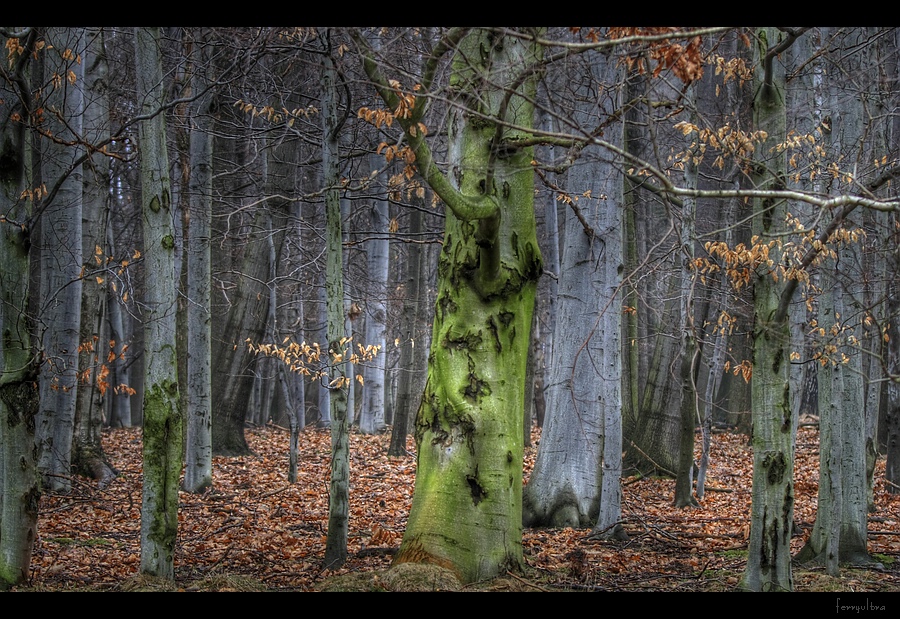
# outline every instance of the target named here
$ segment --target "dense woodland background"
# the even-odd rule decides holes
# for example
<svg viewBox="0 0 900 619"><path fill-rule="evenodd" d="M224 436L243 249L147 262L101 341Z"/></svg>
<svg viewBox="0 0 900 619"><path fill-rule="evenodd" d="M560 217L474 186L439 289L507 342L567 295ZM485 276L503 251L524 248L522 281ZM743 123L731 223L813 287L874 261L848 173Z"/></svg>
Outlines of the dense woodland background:
<svg viewBox="0 0 900 619"><path fill-rule="evenodd" d="M123 473L103 434L118 428L143 428L144 450L140 573L171 578L179 492L208 498L215 492L213 457L252 458L246 430L271 425L287 429L286 481L331 496L322 561L334 570L346 561L350 479L365 474L365 461L347 467L348 432L387 437L379 446L398 459L449 431L427 412L440 398L441 362L481 345L469 331L431 341L440 320L468 301L449 294L485 263L449 254L469 226L473 255L486 256L481 215L465 221L441 180L460 194L520 200L517 170L529 168L529 215L504 209L502 220L533 218L536 247L520 278L534 288L534 309L499 311L531 323L518 400L508 405L498 384L468 376L462 395L483 413L492 394L521 424L512 452L532 448L532 429L543 428L526 487L512 494L514 528L571 527L620 543L636 531L622 514L621 479L659 476L675 480L668 501L688 511L710 504L705 488L719 430L754 436L754 501L784 513L776 523L748 513L760 535L791 536L797 420L812 419L820 429L819 512L798 554L836 576L840 565L873 566L866 521L879 483L885 494L900 492L900 207L894 187L900 144L900 31L893 28L576 28L476 30L441 28L105 28L0 28L6 51L0 74L0 330L0 439L2 580L6 587L26 580L41 507L89 482L109 489ZM764 547L762 565L749 565L740 586L753 589L791 588L791 565L762 539L746 541ZM312 426L331 429L331 469L313 481L299 463ZM466 139L489 143L480 186L468 172ZM486 482L470 477L471 497L497 495ZM517 258L529 244L504 231ZM485 330L500 351L504 324ZM148 524L156 507L165 526ZM385 547L403 533L391 527Z"/></svg>

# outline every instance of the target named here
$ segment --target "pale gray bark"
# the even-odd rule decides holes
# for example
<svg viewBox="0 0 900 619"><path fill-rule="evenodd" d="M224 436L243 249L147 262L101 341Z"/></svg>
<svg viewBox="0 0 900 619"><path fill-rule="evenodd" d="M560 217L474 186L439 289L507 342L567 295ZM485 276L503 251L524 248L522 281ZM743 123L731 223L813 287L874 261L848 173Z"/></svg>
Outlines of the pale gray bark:
<svg viewBox="0 0 900 619"><path fill-rule="evenodd" d="M837 577L840 563L872 563L867 551L867 524L868 488L866 471L865 424L865 390L862 377L862 356L859 345L862 340L861 305L863 295L862 250L858 243L837 242L831 249L836 252L834 261L825 262L821 275L822 292L819 304L819 328L825 330L817 343L823 364L818 370L820 426L820 456L819 489L816 522L807 544L796 557L801 562L824 562L827 573ZM832 75L825 89L824 112L830 119L830 130L822 138L829 160L845 168L858 158L863 148L861 138L864 134L864 110L858 97L844 99L840 85L851 75ZM839 193L848 189L840 177L829 179L825 191ZM858 226L848 218L842 226L849 231ZM860 62L858 57L845 59L846 63Z"/></svg>
<svg viewBox="0 0 900 619"><path fill-rule="evenodd" d="M109 352L106 310L108 283L106 241L109 201L109 160L103 153L97 153L89 159L85 169L82 221L83 288L80 324L79 382L75 418L73 458L73 469L98 480L100 486L105 487L117 474L108 463L102 447L100 431L103 421L106 398L112 396L114 385L110 384ZM85 84L84 129L86 141L91 144L102 144L109 136L108 72L103 29L87 30L84 56Z"/></svg>
<svg viewBox="0 0 900 619"><path fill-rule="evenodd" d="M211 326L211 257L210 247L212 200L212 161L213 141L211 108L215 99L212 92L203 92L209 82L206 76L208 57L202 39L193 43L192 91L199 97L192 105L190 140L190 158L188 243L186 248L187 280L187 352L186 430L184 488L188 492L197 493L212 485Z"/></svg>
<svg viewBox="0 0 900 619"><path fill-rule="evenodd" d="M165 102L159 31L155 28L136 28L135 36L136 85L141 112L150 118L139 123L142 211L144 239L145 309L145 374L143 412L143 486L141 512L141 573L168 579L174 579L174 560L177 525L178 492L183 460L183 422L178 393L176 341L176 313L177 297L174 249L175 245L164 115L158 113Z"/></svg>
<svg viewBox="0 0 900 619"><path fill-rule="evenodd" d="M389 245L388 232L389 216L387 200L380 197L375 197L370 207L370 232L375 238L369 242L367 255L369 280L369 292L365 303L366 331L363 346L379 346L379 352L373 360L366 363L363 369L363 400L360 417L360 431L367 434L377 433L385 428L385 404L386 400L385 377L387 305L386 300L389 268ZM374 155L370 157L373 168L377 167L378 162Z"/></svg>
<svg viewBox="0 0 900 619"><path fill-rule="evenodd" d="M67 492L71 489L71 464L78 377L78 361L82 292L82 224L83 178L80 158L84 148L78 145L82 135L84 104L84 64L75 62L75 56L84 53L84 28L60 28L47 31L47 40L54 47L46 52L47 79L50 83L47 104L59 112L48 116L48 129L58 140L43 140L41 166L45 184L57 190L46 199L41 224L41 322L43 363L40 382L41 404L36 427L36 437L40 454L38 466L46 486L54 491Z"/></svg>
<svg viewBox="0 0 900 619"><path fill-rule="evenodd" d="M770 251L771 266L764 263L757 267L755 286L752 394L754 458L750 534L747 563L741 586L752 591L793 590L790 539L793 522L793 477L794 457L789 375L791 338L785 308L781 306L781 286L772 275L781 263L781 251L776 244ZM771 147L785 139L784 64L776 52L785 40L785 35L773 27L754 30L757 66L754 76L754 129L766 131L768 138L756 147L757 164L753 183L760 188L783 188L785 184L785 157ZM784 201L756 199L753 206L753 229L762 244L784 235L786 206ZM781 55L790 52L780 48Z"/></svg>
<svg viewBox="0 0 900 619"><path fill-rule="evenodd" d="M332 58L328 54L324 58L323 93L323 162L327 225L327 256L326 281L329 363L328 388L330 392L331 442L331 469L329 493L329 517L324 561L327 568L336 569L346 561L348 554L347 548L349 517L349 425L347 396L348 386L344 384L346 367L346 362L335 362L332 355L341 353L345 345L344 285L343 280L343 244L338 172L340 123L338 117L337 73Z"/></svg>
<svg viewBox="0 0 900 619"><path fill-rule="evenodd" d="M132 383L130 366L132 360L126 357L125 350L129 338L125 330L125 322L123 318L123 307L125 303L122 298L123 292L119 286L110 286L107 290L107 305L109 317L110 335L110 351L116 354L111 375L115 376L113 381L116 386L110 395L111 401L110 425L114 427L129 427L133 426L132 413L132 394L126 389L117 389L121 386L129 387ZM112 225L107 225L107 251L111 256L116 256L116 246ZM124 282L117 281L120 286Z"/></svg>
<svg viewBox="0 0 900 619"><path fill-rule="evenodd" d="M827 264L822 276L823 292L820 298L820 324L827 333L819 347L824 359L819 372L820 454L819 489L816 519L809 541L795 559L801 563L824 563L827 573L838 577L840 564L874 564L867 550L867 519L868 497L866 477L864 410L864 396L861 374L861 354L856 346L861 330L858 321L859 314L850 307L851 296L845 293L839 280L831 270L837 271L837 264ZM841 250L841 263L849 261L853 248Z"/></svg>
<svg viewBox="0 0 900 619"><path fill-rule="evenodd" d="M558 287L559 302L554 343L554 361L547 389L547 408L543 435L534 469L523 494L523 523L527 526L597 526L597 531L612 534L620 516L621 434L621 352L620 343L621 299L618 295L622 264L621 177L614 167L602 161L580 161L570 170L566 189L573 201L567 213ZM590 77L603 83L615 83L617 73L614 60L598 57ZM582 85L586 103L579 120L587 123L598 102L589 98L593 83Z"/></svg>

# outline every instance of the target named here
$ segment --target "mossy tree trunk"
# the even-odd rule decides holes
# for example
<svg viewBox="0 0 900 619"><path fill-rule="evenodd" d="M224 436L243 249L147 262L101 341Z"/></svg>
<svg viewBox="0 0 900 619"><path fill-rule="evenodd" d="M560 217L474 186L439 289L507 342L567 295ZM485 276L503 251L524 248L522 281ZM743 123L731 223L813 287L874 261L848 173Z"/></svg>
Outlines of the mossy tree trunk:
<svg viewBox="0 0 900 619"><path fill-rule="evenodd" d="M413 503L403 541L394 561L432 563L452 568L463 581L470 582L522 568L522 505L524 380L536 285L542 267L535 231L532 148L518 144L533 124L534 70L540 59L540 47L527 37L509 37L486 30L453 30L436 46L435 55L455 48L450 89L453 100L449 129L451 181L437 170L421 131L415 130L424 107L414 107L410 118L399 118L415 153L417 169L447 205L444 240L438 268L438 288L427 384L416 422L418 464ZM369 59L365 66L390 108L398 110L396 95ZM422 91L427 93L430 85L425 79ZM426 105L421 95L414 105Z"/></svg>
<svg viewBox="0 0 900 619"><path fill-rule="evenodd" d="M793 521L793 429L789 380L791 334L786 309L781 303L781 240L786 231L786 205L784 200L756 198L753 205L753 231L760 245L768 246L768 259L763 258L757 269L755 292L751 399L753 419L752 443L754 452L750 538L748 560L741 586L752 591L777 591L792 590L790 540ZM777 56L785 37L773 27L757 31L757 68L755 74L753 109L755 129L767 132L768 138L755 145L754 184L757 189L785 189L785 157L773 147L785 139L784 68Z"/></svg>
<svg viewBox="0 0 900 619"><path fill-rule="evenodd" d="M33 319L27 311L29 294L29 230L26 224L30 205L22 196L29 183L26 163L28 150L25 124L29 111L29 94L26 84L35 36L30 30L16 37L24 49L22 53L9 55L10 65L0 78L0 590L19 584L28 577L33 545L37 534L37 522L40 493L34 432L39 403L39 392L35 386L39 370L36 362ZM10 39L4 32L4 43Z"/></svg>
<svg viewBox="0 0 900 619"><path fill-rule="evenodd" d="M142 113L150 118L139 122L139 136L145 269L145 365L143 445L143 486L141 516L141 573L169 579L174 578L174 558L176 538L179 482L183 461L183 420L179 405L176 345L176 309L177 301L174 234L164 115L160 112L164 102L163 80L159 31L155 28L135 28L137 91Z"/></svg>
<svg viewBox="0 0 900 619"><path fill-rule="evenodd" d="M349 438L348 391L353 386L345 384L347 364L342 352L346 345L345 339L346 325L344 308L343 245L339 183L339 133L342 123L338 119L337 73L332 57L326 54L323 81L323 159L326 217L326 282L327 330L330 370L328 379L331 425L331 461L329 495L329 516L324 563L327 568L337 569L346 561L349 518Z"/></svg>

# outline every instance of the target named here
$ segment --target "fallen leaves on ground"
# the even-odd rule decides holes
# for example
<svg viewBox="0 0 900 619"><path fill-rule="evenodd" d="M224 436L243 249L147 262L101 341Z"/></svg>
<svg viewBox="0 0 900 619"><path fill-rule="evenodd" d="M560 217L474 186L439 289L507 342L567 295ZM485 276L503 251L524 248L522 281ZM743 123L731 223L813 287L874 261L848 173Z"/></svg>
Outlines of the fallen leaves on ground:
<svg viewBox="0 0 900 619"><path fill-rule="evenodd" d="M411 441L404 457L387 457L390 435L351 434L351 461L349 561L337 571L322 570L328 515L329 430L309 428L300 436L299 483L287 483L288 431L270 426L246 431L253 456L213 459L214 486L201 494L181 493L175 583L167 586L176 590L312 590L329 576L387 569L402 537L414 487L415 458ZM714 435L706 493L698 509L674 508L674 480L661 478L623 479L623 520L629 542L591 540L589 529L526 529L523 541L527 572L469 588L496 590L723 591L735 588L745 566L751 496L752 454L745 436L727 433ZM41 501L38 538L33 556L30 582L20 590L124 590L146 586L137 578L140 556L141 430L117 429L103 432L104 449L120 475L103 491L91 480L76 478L69 495L45 495ZM900 496L886 493L881 458L876 474L876 511L869 516L869 550L885 562L885 571L842 570L840 579L829 578L820 570L794 570L796 590L868 591L899 591L900 579ZM795 521L802 533L794 537L791 550L798 551L814 523L818 474L817 432L814 427L800 428L795 473ZM532 467L541 433L535 430L532 447L526 449L526 479Z"/></svg>

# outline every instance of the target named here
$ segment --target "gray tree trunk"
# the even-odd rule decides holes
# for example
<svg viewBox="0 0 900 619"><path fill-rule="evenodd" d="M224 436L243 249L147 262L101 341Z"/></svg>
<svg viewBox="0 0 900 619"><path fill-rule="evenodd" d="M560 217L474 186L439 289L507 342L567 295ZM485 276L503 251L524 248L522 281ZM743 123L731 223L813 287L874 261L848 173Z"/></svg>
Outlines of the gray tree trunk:
<svg viewBox="0 0 900 619"><path fill-rule="evenodd" d="M895 212L892 216L894 245L895 249L889 259L894 268L888 289L887 312L890 326L887 332L889 339L887 352L889 379L887 391L886 455L885 478L889 492L900 495L900 217Z"/></svg>
<svg viewBox="0 0 900 619"><path fill-rule="evenodd" d="M794 464L793 427L789 382L791 336L785 308L780 306L781 286L773 276L781 262L781 250L776 242L769 251L771 266L765 263L758 266L755 288L752 396L754 453L750 535L748 560L741 586L752 591L790 591L793 587L791 567L790 540L793 521L793 468ZM785 185L785 157L771 146L785 140L784 68L774 51L782 42L784 35L774 28L757 29L757 69L754 75L754 129L765 131L769 137L756 146L757 157L766 157L755 165L754 185L761 189L783 189ZM753 231L763 245L778 240L786 232L784 200L756 199L753 206Z"/></svg>
<svg viewBox="0 0 900 619"><path fill-rule="evenodd" d="M203 93L209 82L205 74L208 69L208 57L202 37L192 43L192 91L198 98L192 105L190 140L190 156L188 245L185 249L187 270L187 368L185 468L183 488L188 492L197 493L212 485L211 326L211 257L210 247L212 200L212 162L213 140L211 110L215 95L211 92Z"/></svg>
<svg viewBox="0 0 900 619"><path fill-rule="evenodd" d="M331 424L331 468L329 498L329 516L324 563L327 568L336 569L346 561L349 517L349 425L347 399L348 385L344 384L346 363L333 356L342 353L346 344L344 306L343 261L343 244L339 187L339 131L336 71L331 57L326 54L323 85L323 161L326 208L326 236L327 247L326 286L328 327L330 412Z"/></svg>
<svg viewBox="0 0 900 619"><path fill-rule="evenodd" d="M125 355L126 343L131 340L126 333L122 309L125 304L123 297L124 292L120 289L111 285L107 290L107 305L109 317L110 333L110 351L117 356L114 360L112 373L115 386L111 394L110 425L117 427L129 427L133 426L132 413L132 394L130 390L131 380L131 359ZM116 245L112 225L107 225L107 253L112 256L116 256Z"/></svg>
<svg viewBox="0 0 900 619"><path fill-rule="evenodd" d="M874 564L867 550L867 496L863 391L861 377L861 354L854 343L859 341L858 311L850 307L839 280L829 268L837 271L837 264L827 266L822 276L823 292L820 298L820 323L827 335L821 345L824 363L819 370L820 454L819 489L816 520L808 542L795 558L798 563L824 563L827 572L833 576L839 576L839 564ZM843 264L853 264L851 248L840 251ZM850 321L857 322L855 329Z"/></svg>
<svg viewBox="0 0 900 619"><path fill-rule="evenodd" d="M650 255L653 245L664 240L664 235L675 233L669 213L659 208L658 199L642 188L639 179L631 177L625 179L623 224L625 228L625 274L623 333L624 376L623 423L625 430L626 466L640 474L660 474L675 477L679 467L678 459L681 441L681 383L678 372L673 372L682 349L680 274L672 273L650 280L639 275L649 260L660 259ZM645 102L652 98L652 82L648 76L629 70L624 83L626 100L639 102L626 108L624 144L628 152L644 160L653 158L652 126L654 113ZM665 229L659 224L666 220Z"/></svg>
<svg viewBox="0 0 900 619"><path fill-rule="evenodd" d="M385 377L387 310L387 295L389 268L389 249L388 228L389 220L388 201L379 197L372 201L370 217L371 224L370 231L376 238L368 243L368 265L370 290L365 304L366 332L363 344L367 346L379 346L379 352L373 360L366 363L363 369L363 401L360 417L360 431L366 434L381 432L385 426L385 404L386 400ZM373 168L379 164L372 155L371 161Z"/></svg>
<svg viewBox="0 0 900 619"><path fill-rule="evenodd" d="M250 451L243 432L254 381L252 370L257 359L248 352L246 339L258 345L263 337L269 299L265 283L269 273L267 252L264 247L265 239L260 232L265 226L265 212L261 209L254 215L253 228L242 256L234 288L226 293L228 307L224 316L213 315L213 330L212 357L216 363L216 370L212 376L212 437L214 454L228 456L247 455Z"/></svg>
<svg viewBox="0 0 900 619"><path fill-rule="evenodd" d="M102 447L100 430L103 423L106 398L114 396L114 385L110 384L108 333L106 311L108 282L106 244L110 184L109 179L109 159L101 153L90 158L85 170L82 222L82 254L84 274L80 324L79 382L75 416L73 466L75 471L98 480L101 488L110 483L116 474L108 462ZM86 141L93 144L103 143L109 136L108 71L103 29L88 29L83 61L86 81L84 127Z"/></svg>
<svg viewBox="0 0 900 619"><path fill-rule="evenodd" d="M174 579L174 558L177 527L178 493L183 461L183 444L184 426L178 391L176 341L176 316L177 298L174 231L164 115L159 112L165 102L159 31L155 28L135 28L136 84L141 113L151 117L139 123L139 136L145 271L145 375L143 406L143 487L141 513L141 573L168 579Z"/></svg>
<svg viewBox="0 0 900 619"><path fill-rule="evenodd" d="M317 381L318 385L317 389L318 395L319 419L317 426L325 428L330 428L332 423L331 412L331 391L328 386L329 381L327 375ZM328 340L328 331L327 294L326 290L323 286L320 290L318 307L319 323L322 327L317 330L317 340L324 347Z"/></svg>
<svg viewBox="0 0 900 619"><path fill-rule="evenodd" d="M53 47L46 52L47 78L51 84L47 104L60 112L48 115L49 130L58 140L42 140L41 167L45 185L55 188L56 193L47 197L41 224L41 312L43 363L40 382L41 404L36 430L39 453L39 469L46 487L59 492L68 492L71 487L71 464L78 377L82 291L82 223L83 179L80 158L84 148L76 145L82 137L84 102L84 63L75 62L75 57L84 54L84 28L60 28L47 31L47 40Z"/></svg>
<svg viewBox="0 0 900 619"><path fill-rule="evenodd" d="M35 326L28 310L29 302L29 229L25 224L31 211L31 201L20 199L24 190L33 186L26 163L30 155L24 123L14 121L16 115L23 119L27 114L30 94L26 86L36 32L30 29L15 37L24 48L23 53L10 56L11 63L0 77L0 218L0 331L4 335L0 340L0 590L19 584L28 578L33 545L37 535L38 507L41 493L36 461L34 427L39 407L39 390L33 387L39 373L35 352ZM0 29L4 43L10 40L9 35Z"/></svg>
<svg viewBox="0 0 900 619"><path fill-rule="evenodd" d="M864 564L873 562L867 551L868 484L866 471L865 390L862 379L862 355L858 345L862 340L861 308L865 275L859 269L864 262L860 244L837 241L833 248L835 259L824 264L821 276L822 294L820 299L818 322L825 335L817 345L823 362L818 371L820 430L820 456L819 489L816 522L808 542L796 557L798 562L824 562L828 574L838 576L840 563ZM837 76L833 76L825 91L824 112L830 119L830 130L822 139L829 160L844 166L857 159L863 146L860 140L865 132L863 103L855 97L848 101L841 96L842 88ZM839 193L851 190L840 177L829 177L824 192ZM858 227L848 219L842 225L847 230Z"/></svg>
<svg viewBox="0 0 900 619"><path fill-rule="evenodd" d="M427 286L423 280L425 268L423 264L425 253L419 243L423 229L423 215L420 202L415 204L409 215L410 219L409 232L413 242L407 248L407 258L403 262L405 273L403 288L404 292L400 331L400 355L398 365L399 374L396 401L394 408L391 440L388 454L394 456L401 456L407 453L406 442L410 420L414 419L421 397L421 391L416 389L415 374L421 371L417 361L416 350L427 347L425 333L419 330L419 323L423 302L421 293Z"/></svg>
<svg viewBox="0 0 900 619"><path fill-rule="evenodd" d="M694 462L694 431L697 424L699 404L697 386L697 378L700 365L700 351L698 345L698 332L695 325L694 306L695 285L694 253L696 210L696 200L687 196L683 201L680 234L680 249L679 253L681 290L680 294L681 316L681 339L682 343L680 365L681 393L681 424L679 462L676 478L674 503L676 507L697 507L698 503L692 493L692 484L696 474ZM687 188L694 189L698 188L698 166L694 158L700 154L692 151L689 146L685 166L684 181ZM686 99L689 107L696 109L696 84L692 84L687 90ZM695 112L690 119L695 124L698 120Z"/></svg>
<svg viewBox="0 0 900 619"><path fill-rule="evenodd" d="M590 161L569 170L567 190L573 200L567 213L558 287L558 313L554 338L554 361L547 390L547 409L542 439L534 469L523 494L523 522L525 526L579 527L597 524L601 531L612 534L619 517L619 481L621 473L621 357L620 339L621 299L618 295L622 260L621 179L617 170L608 163ZM600 57L592 66L591 80L614 85L617 77L616 62ZM594 106L580 111L582 127L595 111L597 102L587 96L594 88L593 83L587 83L583 94ZM609 501L613 508L599 520L603 501ZM602 495L604 486L611 496ZM605 449L608 440L611 449Z"/></svg>
<svg viewBox="0 0 900 619"><path fill-rule="evenodd" d="M351 360L351 352L354 345L351 339L346 346L348 354L344 355L344 375L347 387L346 396L347 400L346 405L348 413L348 428L358 420L358 410L356 394L356 366ZM344 324L343 333L349 338L354 337L354 327L353 322L357 315L354 309L354 300L355 286L351 286L351 282L346 280L345 276L342 272L342 285L344 297L343 306ZM342 237L342 269L346 269L350 262L350 253L349 249L351 234L349 222L352 221L350 199L341 199ZM348 222L345 226L343 222Z"/></svg>

